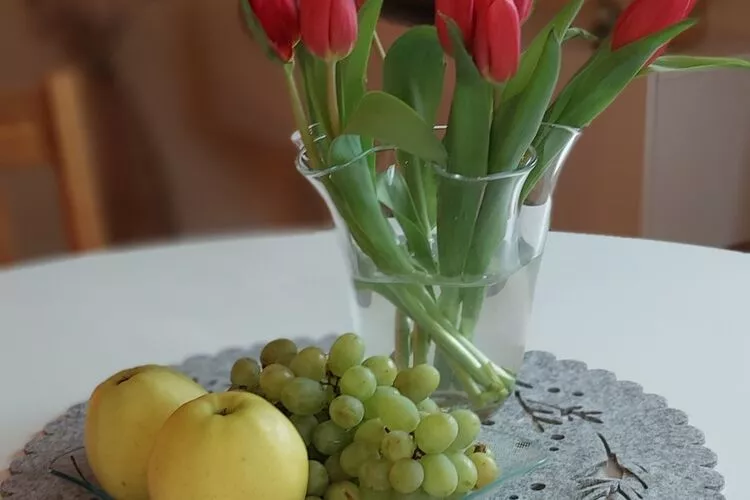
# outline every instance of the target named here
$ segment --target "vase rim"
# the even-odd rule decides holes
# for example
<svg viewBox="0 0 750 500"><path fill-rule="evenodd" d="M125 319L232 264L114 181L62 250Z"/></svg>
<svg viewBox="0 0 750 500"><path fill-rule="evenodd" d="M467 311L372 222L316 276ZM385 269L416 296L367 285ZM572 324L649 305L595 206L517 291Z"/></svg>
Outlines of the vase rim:
<svg viewBox="0 0 750 500"><path fill-rule="evenodd" d="M302 144L300 131L296 130L291 136L291 141L298 146L298 153L296 157L296 165L299 172L306 177L313 178L325 177L348 167L373 154L388 151L395 151L397 147L390 145L377 145L365 151L343 164L334 165L318 170L313 169L308 166L306 154L306 147ZM482 176L465 176L460 174L448 172L444 166L433 163L433 168L438 175L448 179L466 182L479 182L484 183L528 175L531 170L536 166L538 156L534 147L529 146L529 157L523 165L513 170L498 172ZM568 132L572 137L576 137L582 133L582 129L553 123L543 122L540 127L548 127ZM325 135L320 133L318 124L314 124L309 127L315 142L325 139ZM447 125L436 125L433 130L440 131L447 129Z"/></svg>

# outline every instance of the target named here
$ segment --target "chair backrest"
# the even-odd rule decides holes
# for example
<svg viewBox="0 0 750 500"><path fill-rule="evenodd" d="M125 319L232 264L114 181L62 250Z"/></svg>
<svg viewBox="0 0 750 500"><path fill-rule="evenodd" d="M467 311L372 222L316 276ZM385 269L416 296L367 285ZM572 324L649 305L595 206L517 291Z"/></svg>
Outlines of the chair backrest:
<svg viewBox="0 0 750 500"><path fill-rule="evenodd" d="M56 176L64 225L69 246L74 251L90 250L103 247L105 243L103 216L100 206L94 145L89 124L86 97L86 76L74 68L65 68L50 75L44 83L37 88L20 90L0 90L0 169L13 168L52 168ZM3 204L3 196L0 192L0 260L8 261L14 250L14 243L10 226L12 220Z"/></svg>
<svg viewBox="0 0 750 500"><path fill-rule="evenodd" d="M22 168L53 164L51 145L51 129L45 99L46 93L43 87L33 89L13 90L0 90L0 168Z"/></svg>

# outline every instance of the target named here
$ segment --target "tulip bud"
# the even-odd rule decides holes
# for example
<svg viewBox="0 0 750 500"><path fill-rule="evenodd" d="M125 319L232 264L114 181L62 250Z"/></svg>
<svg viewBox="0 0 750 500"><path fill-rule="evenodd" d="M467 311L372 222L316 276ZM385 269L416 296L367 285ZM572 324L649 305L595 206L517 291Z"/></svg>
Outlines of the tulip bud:
<svg viewBox="0 0 750 500"><path fill-rule="evenodd" d="M283 62L288 62L292 59L294 47L300 38L300 23L296 0L249 0L249 4L254 14L266 35L269 43L276 54Z"/></svg>
<svg viewBox="0 0 750 500"><path fill-rule="evenodd" d="M616 50L631 43L656 33L686 19L695 6L696 0L634 0L625 10L618 19L613 30L611 49ZM667 48L663 46L654 57L655 58L662 54Z"/></svg>
<svg viewBox="0 0 750 500"><path fill-rule="evenodd" d="M513 0L518 12L521 24L523 24L530 16L533 8L534 0Z"/></svg>
<svg viewBox="0 0 750 500"><path fill-rule="evenodd" d="M444 16L453 20L463 35L464 42L467 47L471 47L474 34L474 0L436 0L435 5L435 9L436 13L435 22L439 39L444 50L448 54L452 54L453 48L452 40L445 21Z"/></svg>
<svg viewBox="0 0 750 500"><path fill-rule="evenodd" d="M312 54L322 59L331 60L344 58L351 52L357 40L358 30L357 5L351 0L299 0L301 36L306 47Z"/></svg>
<svg viewBox="0 0 750 500"><path fill-rule="evenodd" d="M519 15L513 0L484 0L477 4L476 21L476 26L473 43L473 54L476 65L485 78L496 83L505 82L515 74L518 68L521 52L521 32Z"/></svg>

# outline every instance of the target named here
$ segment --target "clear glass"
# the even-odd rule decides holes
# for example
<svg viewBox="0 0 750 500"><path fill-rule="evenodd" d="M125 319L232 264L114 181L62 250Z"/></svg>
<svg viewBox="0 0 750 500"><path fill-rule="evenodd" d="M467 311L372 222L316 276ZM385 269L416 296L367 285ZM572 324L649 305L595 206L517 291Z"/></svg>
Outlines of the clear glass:
<svg viewBox="0 0 750 500"><path fill-rule="evenodd" d="M450 173L440 167L423 163L419 179L431 179L414 190L415 159L389 147L364 148L345 163L317 170L311 168L298 133L292 139L300 149L296 166L328 203L350 269L355 297L355 323L357 332L365 338L370 353L390 353L401 369L427 362L439 369L442 383L433 398L444 408L470 407L484 418L489 418L512 392L524 355L537 277L549 228L553 190L562 166L579 134L577 130L544 124L532 148L515 169L484 177L468 177ZM427 214L429 204L415 201L434 198L434 215ZM430 184L432 197L420 191ZM325 144L326 138L318 135L316 144Z"/></svg>

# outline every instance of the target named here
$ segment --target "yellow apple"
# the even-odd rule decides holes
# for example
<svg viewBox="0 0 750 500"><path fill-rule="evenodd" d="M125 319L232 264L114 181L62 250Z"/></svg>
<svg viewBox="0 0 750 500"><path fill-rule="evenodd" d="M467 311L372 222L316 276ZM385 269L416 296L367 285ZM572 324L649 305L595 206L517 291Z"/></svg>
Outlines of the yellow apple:
<svg viewBox="0 0 750 500"><path fill-rule="evenodd" d="M158 431L170 415L184 403L203 395L207 392L190 378L168 367L147 365L119 372L100 384L94 391L90 399L85 423L84 442L88 461L99 483L111 495L119 500L143 500L148 499L147 466L152 447Z"/></svg>
<svg viewBox="0 0 750 500"><path fill-rule="evenodd" d="M165 423L158 435L149 461L148 476L150 500L304 500L308 478L308 458L304 442L293 425L279 410L262 398L244 392L224 392L205 395L180 407Z"/></svg>

